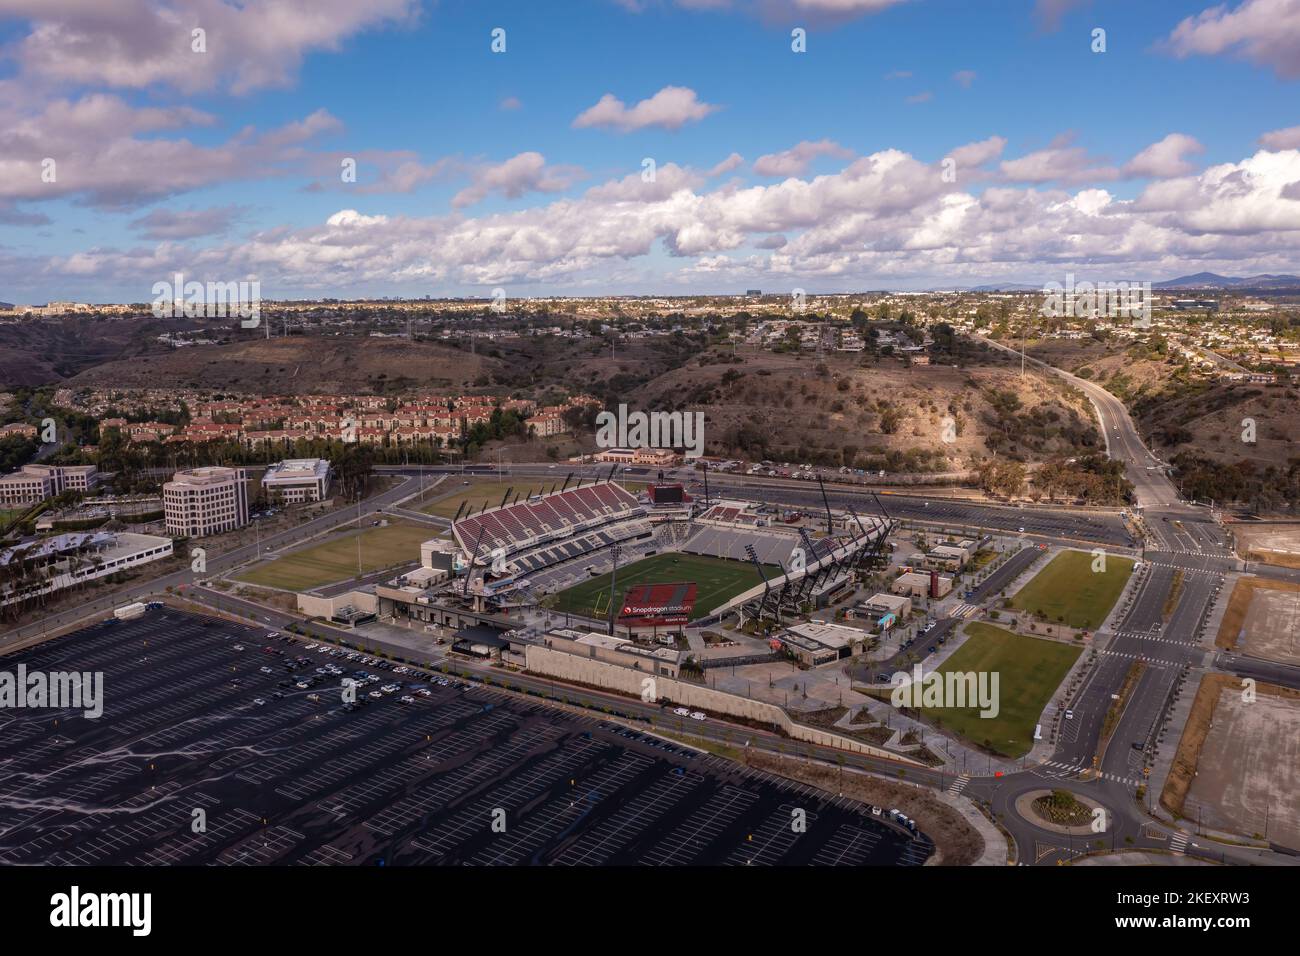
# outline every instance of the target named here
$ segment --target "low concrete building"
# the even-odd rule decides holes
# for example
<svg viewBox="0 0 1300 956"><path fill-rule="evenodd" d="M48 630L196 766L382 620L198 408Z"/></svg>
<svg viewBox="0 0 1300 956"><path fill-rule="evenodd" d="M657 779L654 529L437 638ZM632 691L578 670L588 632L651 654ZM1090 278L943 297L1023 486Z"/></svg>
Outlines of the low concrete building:
<svg viewBox="0 0 1300 956"><path fill-rule="evenodd" d="M657 467L666 467L676 465L681 461L681 457L671 449L651 448L611 448L592 455L593 461Z"/></svg>
<svg viewBox="0 0 1300 956"><path fill-rule="evenodd" d="M145 534L94 532L63 534L0 551L0 568L7 569L7 580L0 587L0 604L7 604L57 592L67 588L169 557L173 554L173 541L168 538Z"/></svg>
<svg viewBox="0 0 1300 956"><path fill-rule="evenodd" d="M331 476L331 466L327 460L316 458L306 459L286 459L269 466L261 481L262 487L268 499L287 503L318 502L326 498Z"/></svg>
<svg viewBox="0 0 1300 956"><path fill-rule="evenodd" d="M590 658L649 673L672 677L678 677L683 656L681 652L667 647L646 648L626 639L602 634L585 632L564 628L557 628L549 631L542 637L540 643L549 648L578 656Z"/></svg>
<svg viewBox="0 0 1300 956"><path fill-rule="evenodd" d="M807 641L811 641L823 648L833 652L831 659L840 659L862 652L872 636L860 629L839 624L817 621L811 621L790 626L786 632ZM825 655L815 655L821 658Z"/></svg>
<svg viewBox="0 0 1300 956"><path fill-rule="evenodd" d="M953 578L940 575L935 571L924 573L912 571L903 573L891 584L890 591L896 595L906 595L912 598L923 598L928 597L934 599L942 598L952 591Z"/></svg>

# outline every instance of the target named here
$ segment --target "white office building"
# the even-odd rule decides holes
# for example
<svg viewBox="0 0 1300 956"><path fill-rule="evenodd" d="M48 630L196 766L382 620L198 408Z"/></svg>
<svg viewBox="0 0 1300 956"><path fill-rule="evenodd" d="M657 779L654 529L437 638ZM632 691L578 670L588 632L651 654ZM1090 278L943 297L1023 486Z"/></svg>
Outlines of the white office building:
<svg viewBox="0 0 1300 956"><path fill-rule="evenodd" d="M268 499L281 501L287 503L318 502L324 500L327 495L331 474L330 463L325 459L314 458L310 459L288 459L269 466L262 480L262 487Z"/></svg>
<svg viewBox="0 0 1300 956"><path fill-rule="evenodd" d="M172 480L163 485L163 498L167 532L175 536L199 537L233 530L248 524L247 472L244 468L202 467L176 472Z"/></svg>
<svg viewBox="0 0 1300 956"><path fill-rule="evenodd" d="M89 493L97 487L99 479L97 469L94 465L74 466L61 466L29 464L10 474L0 477L0 504L10 505L21 504L33 504L69 490Z"/></svg>

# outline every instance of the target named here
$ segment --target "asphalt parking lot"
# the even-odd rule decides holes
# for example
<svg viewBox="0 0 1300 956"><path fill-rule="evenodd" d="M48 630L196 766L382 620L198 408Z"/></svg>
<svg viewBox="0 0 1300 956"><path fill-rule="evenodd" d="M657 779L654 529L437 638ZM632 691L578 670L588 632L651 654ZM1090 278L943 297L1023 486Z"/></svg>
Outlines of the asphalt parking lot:
<svg viewBox="0 0 1300 956"><path fill-rule="evenodd" d="M441 864L646 865L922 865L933 845L855 803L591 717L577 716L499 690L381 666L270 637L264 631L162 608L132 621L104 622L2 659L2 670L103 672L104 716L90 720L79 710L3 710L0 718L0 863L84 865L436 865ZM337 675L317 673L326 667L377 677L357 690L361 706L345 709Z"/></svg>

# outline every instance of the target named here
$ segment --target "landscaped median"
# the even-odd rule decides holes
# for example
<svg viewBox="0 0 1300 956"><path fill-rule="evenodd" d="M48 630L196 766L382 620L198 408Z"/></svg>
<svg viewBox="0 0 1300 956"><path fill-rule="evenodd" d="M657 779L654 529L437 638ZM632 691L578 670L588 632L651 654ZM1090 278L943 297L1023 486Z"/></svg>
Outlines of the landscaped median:
<svg viewBox="0 0 1300 956"><path fill-rule="evenodd" d="M1095 630L1102 624L1120 596L1133 570L1133 559L1112 555L1097 556L1090 552L1068 550L1060 553L1027 584L1007 602L1010 608L1027 612L1051 623L1077 629ZM1105 570L1093 570L1100 565Z"/></svg>

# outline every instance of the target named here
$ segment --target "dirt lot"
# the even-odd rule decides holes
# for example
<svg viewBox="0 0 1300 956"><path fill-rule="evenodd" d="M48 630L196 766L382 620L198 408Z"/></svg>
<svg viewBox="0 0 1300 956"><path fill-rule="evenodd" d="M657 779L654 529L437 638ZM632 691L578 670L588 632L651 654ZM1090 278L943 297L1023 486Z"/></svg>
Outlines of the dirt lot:
<svg viewBox="0 0 1300 956"><path fill-rule="evenodd" d="M1300 664L1300 584L1249 577L1237 581L1216 638L1217 646L1275 661Z"/></svg>
<svg viewBox="0 0 1300 956"><path fill-rule="evenodd" d="M1243 702L1238 678L1227 675L1207 675L1202 681L1160 802L1167 810L1212 828L1227 830L1249 836L1263 835L1267 822L1269 840L1300 849L1300 805L1294 798L1300 787L1300 692L1267 684L1258 684L1256 701Z"/></svg>
<svg viewBox="0 0 1300 956"><path fill-rule="evenodd" d="M1272 565L1300 569L1300 524L1256 524L1241 522L1230 526L1236 538L1238 551L1249 559Z"/></svg>
<svg viewBox="0 0 1300 956"><path fill-rule="evenodd" d="M1198 815L1205 826L1262 837L1267 826L1267 839L1300 850L1300 801L1295 800L1300 788L1300 699L1260 696L1253 704L1242 701L1240 693L1222 691L1210 733L1202 746L1197 774L1183 807L1190 820Z"/></svg>

